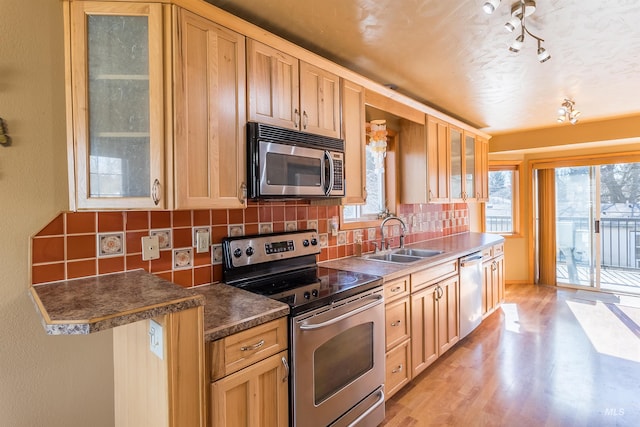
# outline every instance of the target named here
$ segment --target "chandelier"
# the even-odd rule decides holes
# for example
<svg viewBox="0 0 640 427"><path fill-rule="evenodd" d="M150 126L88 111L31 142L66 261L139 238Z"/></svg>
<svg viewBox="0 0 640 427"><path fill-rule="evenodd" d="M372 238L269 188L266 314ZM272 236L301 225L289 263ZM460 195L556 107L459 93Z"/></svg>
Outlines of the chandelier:
<svg viewBox="0 0 640 427"><path fill-rule="evenodd" d="M525 37L525 33L537 40L537 57L540 63L548 61L551 57L548 51L542 45L543 39L531 33L526 27L525 22L525 18L533 14L536 9L536 3L532 0L521 0L512 4L511 9L511 17L504 26L507 31L513 32L520 28L520 33L509 47L509 50L516 53L520 51L524 43ZM501 0L487 0L483 5L483 10L488 14L493 13L501 3Z"/></svg>
<svg viewBox="0 0 640 427"><path fill-rule="evenodd" d="M371 120L370 124L369 139L368 147L372 153L374 157L375 170L380 173L384 168L384 158L386 157L387 139L386 120Z"/></svg>
<svg viewBox="0 0 640 427"><path fill-rule="evenodd" d="M558 114L557 121L561 123L568 119L570 123L575 125L578 120L578 116L582 113L575 109L575 101L565 98L561 106L558 110Z"/></svg>

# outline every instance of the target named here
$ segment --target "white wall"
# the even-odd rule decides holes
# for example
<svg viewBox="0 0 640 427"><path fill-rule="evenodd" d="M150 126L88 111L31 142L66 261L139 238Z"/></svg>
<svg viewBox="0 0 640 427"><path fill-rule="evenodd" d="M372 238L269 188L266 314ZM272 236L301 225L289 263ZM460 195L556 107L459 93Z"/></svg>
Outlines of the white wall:
<svg viewBox="0 0 640 427"><path fill-rule="evenodd" d="M58 0L0 0L0 115L6 122L14 145L0 148L0 425L10 427L33 426L63 427L113 426L113 366L111 332L103 332L88 336L60 337L46 336L32 302L28 296L29 276L29 236L35 233L68 205L66 174L66 152L62 2Z"/></svg>

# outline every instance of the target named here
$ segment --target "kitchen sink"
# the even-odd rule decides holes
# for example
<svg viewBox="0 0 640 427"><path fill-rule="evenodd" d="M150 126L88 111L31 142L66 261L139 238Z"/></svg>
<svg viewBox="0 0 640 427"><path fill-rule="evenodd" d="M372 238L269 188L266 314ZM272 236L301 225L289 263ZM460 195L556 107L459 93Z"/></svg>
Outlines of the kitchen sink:
<svg viewBox="0 0 640 427"><path fill-rule="evenodd" d="M392 254L411 256L416 257L425 258L435 256L443 253L443 251L437 250L412 249L407 248L395 249L397 250L392 251Z"/></svg>
<svg viewBox="0 0 640 427"><path fill-rule="evenodd" d="M421 257L392 253L383 253L379 254L366 255L362 258L369 260L384 261L398 263L410 263L418 261L422 259Z"/></svg>

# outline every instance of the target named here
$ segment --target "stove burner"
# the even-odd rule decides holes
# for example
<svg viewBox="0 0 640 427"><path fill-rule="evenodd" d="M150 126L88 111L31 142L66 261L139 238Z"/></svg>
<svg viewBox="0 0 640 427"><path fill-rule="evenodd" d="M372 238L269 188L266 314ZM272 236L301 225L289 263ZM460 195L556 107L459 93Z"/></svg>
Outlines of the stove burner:
<svg viewBox="0 0 640 427"><path fill-rule="evenodd" d="M355 283L358 279L357 277L351 274L343 274L339 273L338 276L338 283L341 285L346 285Z"/></svg>

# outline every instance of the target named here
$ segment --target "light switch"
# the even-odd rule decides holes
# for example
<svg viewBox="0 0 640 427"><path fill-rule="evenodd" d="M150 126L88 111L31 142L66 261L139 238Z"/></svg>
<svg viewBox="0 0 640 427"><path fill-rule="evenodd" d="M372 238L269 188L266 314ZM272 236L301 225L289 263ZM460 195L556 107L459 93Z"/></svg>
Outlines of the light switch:
<svg viewBox="0 0 640 427"><path fill-rule="evenodd" d="M196 232L196 253L204 253L209 251L210 241L210 235L208 230L200 230Z"/></svg>
<svg viewBox="0 0 640 427"><path fill-rule="evenodd" d="M149 325L150 349L158 358L163 359L163 329L161 325L155 321L151 319Z"/></svg>
<svg viewBox="0 0 640 427"><path fill-rule="evenodd" d="M158 236L143 236L142 239L142 261L154 260L160 258L159 249L159 241Z"/></svg>

